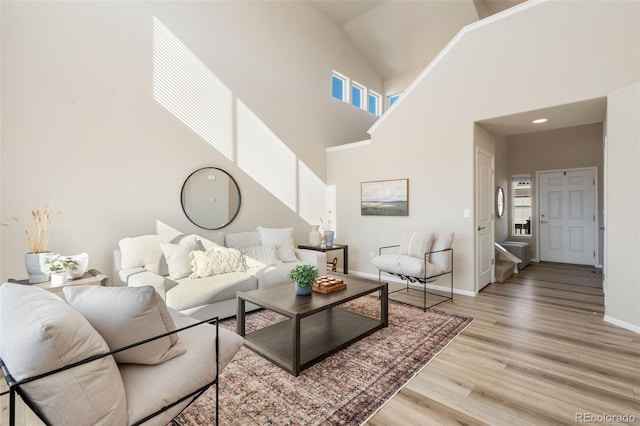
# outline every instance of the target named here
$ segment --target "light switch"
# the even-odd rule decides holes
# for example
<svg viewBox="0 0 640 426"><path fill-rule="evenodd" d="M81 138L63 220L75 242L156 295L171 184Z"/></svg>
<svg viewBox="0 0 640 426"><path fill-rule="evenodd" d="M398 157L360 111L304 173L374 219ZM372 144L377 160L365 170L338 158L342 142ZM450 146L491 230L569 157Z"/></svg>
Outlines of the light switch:
<svg viewBox="0 0 640 426"><path fill-rule="evenodd" d="M464 210L463 214L464 218L469 218L470 216L470 209L464 209Z"/></svg>

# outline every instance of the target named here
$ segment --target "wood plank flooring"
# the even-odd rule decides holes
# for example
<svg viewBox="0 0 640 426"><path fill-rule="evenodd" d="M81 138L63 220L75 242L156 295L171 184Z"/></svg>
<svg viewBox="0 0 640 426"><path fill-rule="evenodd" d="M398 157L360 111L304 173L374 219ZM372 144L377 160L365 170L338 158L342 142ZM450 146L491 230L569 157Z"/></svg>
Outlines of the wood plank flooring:
<svg viewBox="0 0 640 426"><path fill-rule="evenodd" d="M619 423L640 424L640 335L603 322L604 312L601 275L586 267L545 263L534 263L504 282L490 284L475 298L455 295L454 302L441 304L436 308L451 313L474 317L475 321L365 424L370 426L391 425L553 425L584 423ZM588 415L626 415L628 419L604 418L589 418Z"/></svg>
<svg viewBox="0 0 640 426"><path fill-rule="evenodd" d="M371 426L392 425L551 425L575 424L579 413L598 415L634 415L636 424L640 424L640 335L603 322L603 301L601 277L590 268L554 264L534 263L504 282L489 285L475 298L455 295L454 302L439 305L437 309L475 318L474 322L366 423ZM18 426L42 425L28 409L21 408L18 412ZM7 424L5 397L0 402L0 424ZM616 423L611 418L589 423Z"/></svg>

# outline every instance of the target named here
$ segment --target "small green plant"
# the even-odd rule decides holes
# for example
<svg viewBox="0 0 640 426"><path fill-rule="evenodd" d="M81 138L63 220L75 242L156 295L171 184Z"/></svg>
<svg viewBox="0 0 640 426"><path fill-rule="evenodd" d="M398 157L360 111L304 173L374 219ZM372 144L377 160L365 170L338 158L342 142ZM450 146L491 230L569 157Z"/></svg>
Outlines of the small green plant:
<svg viewBox="0 0 640 426"><path fill-rule="evenodd" d="M71 270L72 271L76 270L79 264L74 258L68 257L62 258L58 255L48 263L50 272L53 273L59 273Z"/></svg>
<svg viewBox="0 0 640 426"><path fill-rule="evenodd" d="M311 286L318 275L318 272L315 266L307 265L296 265L290 272L288 275L288 278L297 283L300 287L304 287Z"/></svg>

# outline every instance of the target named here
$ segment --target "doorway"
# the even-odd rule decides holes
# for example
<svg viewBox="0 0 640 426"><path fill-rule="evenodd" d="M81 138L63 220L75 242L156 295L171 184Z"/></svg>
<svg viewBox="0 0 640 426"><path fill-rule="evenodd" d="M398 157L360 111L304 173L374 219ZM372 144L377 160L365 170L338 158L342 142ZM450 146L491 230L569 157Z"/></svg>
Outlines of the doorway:
<svg viewBox="0 0 640 426"><path fill-rule="evenodd" d="M597 168L590 168L572 169L557 171L545 171L537 173L539 193L539 235L540 261L588 265L596 265L598 261L597 253L598 249L598 239L596 230L598 229L597 206Z"/></svg>

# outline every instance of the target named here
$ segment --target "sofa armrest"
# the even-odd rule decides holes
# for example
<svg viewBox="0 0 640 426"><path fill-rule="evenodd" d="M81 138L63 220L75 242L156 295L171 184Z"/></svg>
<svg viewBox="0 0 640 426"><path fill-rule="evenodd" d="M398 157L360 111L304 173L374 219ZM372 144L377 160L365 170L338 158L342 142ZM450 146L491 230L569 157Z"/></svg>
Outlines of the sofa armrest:
<svg viewBox="0 0 640 426"><path fill-rule="evenodd" d="M172 288L178 285L178 283L166 277L141 268L135 268L130 275L126 276L126 284L131 287L148 286L148 285L153 286L161 297L166 300L166 293Z"/></svg>
<svg viewBox="0 0 640 426"><path fill-rule="evenodd" d="M305 249L295 249L296 256L301 262L306 263L312 265L316 267L319 275L325 275L327 270L326 267L327 258L326 253L323 252Z"/></svg>

